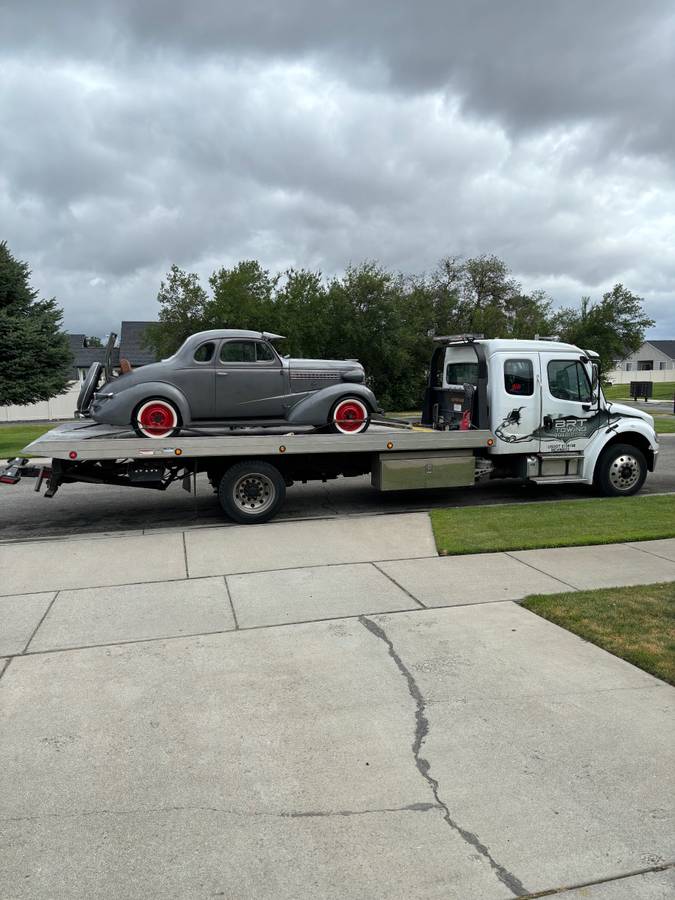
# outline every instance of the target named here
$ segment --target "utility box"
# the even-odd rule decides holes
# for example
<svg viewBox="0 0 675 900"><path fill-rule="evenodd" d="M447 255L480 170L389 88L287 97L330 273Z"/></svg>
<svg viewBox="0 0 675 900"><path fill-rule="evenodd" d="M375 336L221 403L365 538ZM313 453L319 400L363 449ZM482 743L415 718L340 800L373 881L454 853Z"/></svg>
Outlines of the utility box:
<svg viewBox="0 0 675 900"><path fill-rule="evenodd" d="M638 400L640 398L644 399L645 401L653 396L653 382L649 381L630 381L630 392L631 396L634 400Z"/></svg>
<svg viewBox="0 0 675 900"><path fill-rule="evenodd" d="M372 469L371 482L376 489L384 491L472 486L475 480L475 456L460 451L456 453L448 452L437 454L399 453L394 456L386 454L379 454L376 462Z"/></svg>

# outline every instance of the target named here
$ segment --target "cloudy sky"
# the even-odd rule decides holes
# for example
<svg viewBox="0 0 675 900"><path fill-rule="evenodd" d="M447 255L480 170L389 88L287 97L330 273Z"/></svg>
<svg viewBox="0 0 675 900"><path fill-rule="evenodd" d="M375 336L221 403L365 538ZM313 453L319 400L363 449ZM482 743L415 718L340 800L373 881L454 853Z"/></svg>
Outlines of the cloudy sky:
<svg viewBox="0 0 675 900"><path fill-rule="evenodd" d="M292 265L318 268L329 275L367 257L404 271L430 271L442 255L494 253L503 258L527 288L545 288L557 303L575 303L583 293L597 298L618 280L646 299L648 312L658 321L650 336L675 338L675 5L669 0L317 0L0 0L0 238L33 267L35 287L60 300L68 330L103 334L125 319L155 318L158 283L172 262L206 276L216 267L253 257L274 270Z"/></svg>

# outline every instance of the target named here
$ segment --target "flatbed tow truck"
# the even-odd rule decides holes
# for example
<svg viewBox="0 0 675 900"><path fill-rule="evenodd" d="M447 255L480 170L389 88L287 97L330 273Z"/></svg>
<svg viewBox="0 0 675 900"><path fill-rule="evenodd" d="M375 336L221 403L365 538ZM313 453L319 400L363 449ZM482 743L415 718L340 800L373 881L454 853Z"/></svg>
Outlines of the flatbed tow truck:
<svg viewBox="0 0 675 900"><path fill-rule="evenodd" d="M373 487L381 492L470 486L484 479L511 478L538 483L586 483L609 496L636 494L657 463L658 443L651 415L605 401L600 385L595 354L570 345L542 340L489 340L463 335L437 339L431 363L420 426L384 419L374 423L367 432L354 435L249 427L188 430L173 438L157 440L139 437L128 428L94 424L85 419L60 425L25 447L24 453L52 460L40 466L23 457L12 459L0 471L0 483L15 484L23 477L36 477L36 491L46 484L45 497L52 497L61 486L73 483L109 484L163 490L179 480L186 490L197 492L197 474L205 472L227 517L239 523L259 523L271 519L283 505L287 488L294 483L370 474Z"/></svg>

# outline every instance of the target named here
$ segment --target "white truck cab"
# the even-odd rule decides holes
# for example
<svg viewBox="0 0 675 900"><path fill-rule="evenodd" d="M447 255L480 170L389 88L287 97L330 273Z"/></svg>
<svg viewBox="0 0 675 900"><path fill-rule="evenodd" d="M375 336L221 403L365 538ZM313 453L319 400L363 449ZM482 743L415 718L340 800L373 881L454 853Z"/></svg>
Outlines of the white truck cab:
<svg viewBox="0 0 675 900"><path fill-rule="evenodd" d="M659 450L653 417L642 411L607 401L601 389L596 354L573 345L546 340L510 340L457 336L437 339L424 404L423 423L435 429L464 430L473 428L490 429L495 443L485 451L490 477L524 477L536 482L580 482L597 485L607 495L629 495L640 489L649 471L653 471Z"/></svg>

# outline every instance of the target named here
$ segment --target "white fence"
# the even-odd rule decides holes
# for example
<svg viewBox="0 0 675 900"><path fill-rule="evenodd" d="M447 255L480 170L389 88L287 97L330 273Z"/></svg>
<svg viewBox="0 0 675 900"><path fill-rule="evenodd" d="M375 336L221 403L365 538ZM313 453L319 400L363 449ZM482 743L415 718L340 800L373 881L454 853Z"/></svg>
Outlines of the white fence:
<svg viewBox="0 0 675 900"><path fill-rule="evenodd" d="M604 378L613 384L628 384L632 381L650 381L655 383L668 382L675 382L675 369L661 370L627 370L609 370Z"/></svg>
<svg viewBox="0 0 675 900"><path fill-rule="evenodd" d="M74 413L81 386L80 382L75 382L62 394L49 400L21 406L0 406L0 422L43 421L74 418Z"/></svg>

